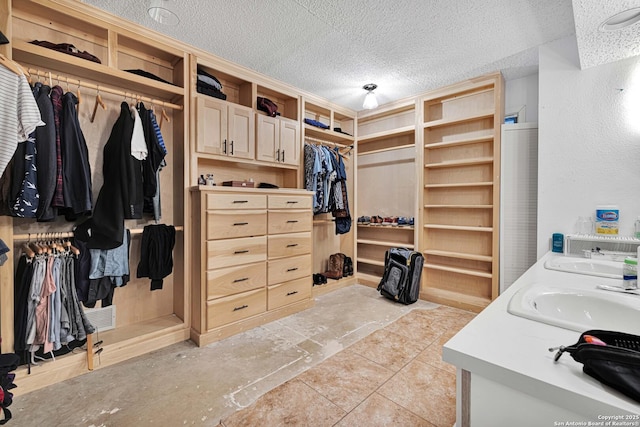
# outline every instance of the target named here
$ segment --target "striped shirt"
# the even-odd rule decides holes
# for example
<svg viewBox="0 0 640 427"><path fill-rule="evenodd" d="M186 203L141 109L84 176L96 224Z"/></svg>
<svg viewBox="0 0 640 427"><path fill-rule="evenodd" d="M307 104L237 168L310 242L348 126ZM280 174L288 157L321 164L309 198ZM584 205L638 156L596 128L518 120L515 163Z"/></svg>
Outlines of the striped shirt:
<svg viewBox="0 0 640 427"><path fill-rule="evenodd" d="M26 141L35 128L44 124L41 119L40 113L31 89L25 76L16 74L0 65L0 176L13 156L19 142Z"/></svg>

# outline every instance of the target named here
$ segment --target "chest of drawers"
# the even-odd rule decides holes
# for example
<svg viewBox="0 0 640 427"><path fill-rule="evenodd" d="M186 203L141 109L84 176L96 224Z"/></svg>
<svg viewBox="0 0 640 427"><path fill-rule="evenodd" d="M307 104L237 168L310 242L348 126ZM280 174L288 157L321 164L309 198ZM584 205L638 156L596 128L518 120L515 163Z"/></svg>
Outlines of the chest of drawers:
<svg viewBox="0 0 640 427"><path fill-rule="evenodd" d="M201 187L192 191L194 219L193 252L195 257L192 267L193 286L192 301L192 339L202 345L311 306L312 206L312 193L301 190L280 189L276 190L223 188L207 189Z"/></svg>

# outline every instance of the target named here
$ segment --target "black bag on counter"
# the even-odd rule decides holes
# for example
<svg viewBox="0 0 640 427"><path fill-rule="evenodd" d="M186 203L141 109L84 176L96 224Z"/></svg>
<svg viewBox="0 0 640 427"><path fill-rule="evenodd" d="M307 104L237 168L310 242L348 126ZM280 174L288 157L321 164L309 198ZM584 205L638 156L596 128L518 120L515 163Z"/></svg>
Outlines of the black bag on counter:
<svg viewBox="0 0 640 427"><path fill-rule="evenodd" d="M564 352L568 352L574 360L583 364L583 372L608 386L617 390L640 403L640 336L619 332L599 330L590 330L581 334L577 343L567 347L561 346L553 360L558 360Z"/></svg>

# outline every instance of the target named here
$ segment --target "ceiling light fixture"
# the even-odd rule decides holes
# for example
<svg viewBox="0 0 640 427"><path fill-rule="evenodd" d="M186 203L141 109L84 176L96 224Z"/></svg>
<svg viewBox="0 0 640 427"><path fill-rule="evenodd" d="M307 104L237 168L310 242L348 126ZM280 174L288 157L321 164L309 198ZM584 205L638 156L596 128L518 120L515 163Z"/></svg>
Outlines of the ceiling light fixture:
<svg viewBox="0 0 640 427"><path fill-rule="evenodd" d="M636 8L631 8L616 14L610 17L606 20L600 25L600 30L605 32L619 30L630 26L640 21L640 7L634 7Z"/></svg>
<svg viewBox="0 0 640 427"><path fill-rule="evenodd" d="M371 83L363 85L363 89L367 91L367 93L364 99L363 106L364 109L372 109L377 108L378 104L375 93L373 91L377 88L376 84Z"/></svg>
<svg viewBox="0 0 640 427"><path fill-rule="evenodd" d="M151 17L153 19L159 23L164 25L173 26L177 25L180 21L179 16L171 9L175 8L174 1L172 0L152 0L147 10L148 13Z"/></svg>

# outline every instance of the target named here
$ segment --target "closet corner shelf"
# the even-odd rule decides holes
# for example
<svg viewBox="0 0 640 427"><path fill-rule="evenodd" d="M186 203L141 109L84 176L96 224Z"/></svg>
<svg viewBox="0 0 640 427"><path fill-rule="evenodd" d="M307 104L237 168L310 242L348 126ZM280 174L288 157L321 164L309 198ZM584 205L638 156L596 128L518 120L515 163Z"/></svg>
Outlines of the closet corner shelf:
<svg viewBox="0 0 640 427"><path fill-rule="evenodd" d="M494 182L486 181L484 182L476 182L456 183L434 184L425 184L424 188L452 188L475 187L492 187Z"/></svg>
<svg viewBox="0 0 640 427"><path fill-rule="evenodd" d="M430 209L492 209L494 205L471 205L473 204L465 205L440 205L426 204L423 208Z"/></svg>
<svg viewBox="0 0 640 427"><path fill-rule="evenodd" d="M483 255L467 253L447 251L432 249L428 249L423 251L423 255L429 255L461 259L477 261L489 262L493 262L493 257L489 255Z"/></svg>
<svg viewBox="0 0 640 427"><path fill-rule="evenodd" d="M485 232L489 233L493 232L493 227L484 227L462 226L449 225L437 224L425 224L424 227L426 229L439 229L443 230L466 231L470 231Z"/></svg>
<svg viewBox="0 0 640 427"><path fill-rule="evenodd" d="M358 143L366 143L388 139L395 137L410 135L415 133L415 126L411 125L412 126L407 126L390 130L378 132L367 135L358 136Z"/></svg>
<svg viewBox="0 0 640 427"><path fill-rule="evenodd" d="M165 83L83 59L62 53L20 40L14 40L12 46L12 56L17 62L29 64L38 68L49 69L74 76L118 87L125 87L133 92L139 92L173 100L184 96L184 88Z"/></svg>
<svg viewBox="0 0 640 427"><path fill-rule="evenodd" d="M333 131L329 129L323 129L306 124L304 126L305 135L324 140L329 142L333 142L340 143L346 145L351 145L354 140L353 136L348 135L338 132Z"/></svg>
<svg viewBox="0 0 640 427"><path fill-rule="evenodd" d="M452 118L447 118L430 121L424 123L423 125L425 129L429 128L433 128L451 125L461 123L474 121L483 119L493 117L495 112L493 109L489 109L485 110L482 110L472 115Z"/></svg>
<svg viewBox="0 0 640 427"><path fill-rule="evenodd" d="M375 275L371 274L358 272L357 275L358 282L362 284L376 286L380 281L382 277L382 276Z"/></svg>
<svg viewBox="0 0 640 427"><path fill-rule="evenodd" d="M464 166L471 166L485 164L493 164L493 157L484 157L482 158L476 158L460 160L455 160L436 163L425 164L425 168L442 168Z"/></svg>
<svg viewBox="0 0 640 427"><path fill-rule="evenodd" d="M381 246L390 248L395 247L403 247L413 249L414 245L410 243L401 242L385 241L379 240L361 239L357 239L357 244L363 244Z"/></svg>
<svg viewBox="0 0 640 427"><path fill-rule="evenodd" d="M423 267L427 269L432 269L450 272L460 274L491 279L493 276L490 272L486 272L477 270L461 268L429 263L425 263Z"/></svg>
<svg viewBox="0 0 640 427"><path fill-rule="evenodd" d="M476 137L468 138L464 138L445 141L425 144L425 149L434 149L464 145L468 145L483 142L488 142L493 141L494 137L493 131L491 134Z"/></svg>

